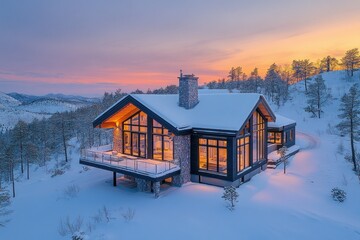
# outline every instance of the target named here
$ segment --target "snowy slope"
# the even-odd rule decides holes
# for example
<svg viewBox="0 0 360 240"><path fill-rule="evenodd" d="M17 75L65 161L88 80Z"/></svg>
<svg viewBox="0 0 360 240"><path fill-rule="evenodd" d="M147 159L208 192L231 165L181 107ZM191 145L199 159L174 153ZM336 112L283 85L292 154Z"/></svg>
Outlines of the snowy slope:
<svg viewBox="0 0 360 240"><path fill-rule="evenodd" d="M154 199L152 194L139 192L125 183L121 183L116 187L112 187L112 173L95 168L85 171L78 163L78 154L75 148L71 151L72 165L69 171L63 175L52 178L45 168L38 168L32 175L30 181L21 176L17 185L17 197L13 200L11 208L14 212L10 216L11 220L4 228L0 229L0 239L71 239L58 234L59 221L69 216L71 220L80 215L83 219L83 229L90 239L112 240L119 239L266 239L318 240L320 239L335 240L343 239L350 240L360 239L360 208L359 204L360 194L359 180L351 170L351 164L345 161L342 153L337 152L337 147L341 141L347 149L347 139L333 134L334 125L338 122L337 111L341 94L351 86L353 82L342 82L342 72L324 74L326 84L331 87L335 99L325 108L325 114L323 119L310 118L303 109L305 102L302 83L293 87L292 100L274 111L297 121L297 143L301 148L300 152L290 159L286 176L282 172L281 165L275 170L269 169L255 176L251 180L238 188L239 198L235 211L230 212L221 198L223 189L203 184L189 183L180 188L170 187L163 189L159 199ZM347 191L347 200L342 203L334 202L330 196L330 192L333 187L339 187ZM109 223L104 219L97 222L96 217L104 205L110 212ZM122 215L129 207L136 210L134 220L125 223ZM76 185L80 191L71 198L65 193L65 188Z"/></svg>
<svg viewBox="0 0 360 240"><path fill-rule="evenodd" d="M15 107L21 104L21 102L6 94L2 92L0 92L0 109L3 109Z"/></svg>

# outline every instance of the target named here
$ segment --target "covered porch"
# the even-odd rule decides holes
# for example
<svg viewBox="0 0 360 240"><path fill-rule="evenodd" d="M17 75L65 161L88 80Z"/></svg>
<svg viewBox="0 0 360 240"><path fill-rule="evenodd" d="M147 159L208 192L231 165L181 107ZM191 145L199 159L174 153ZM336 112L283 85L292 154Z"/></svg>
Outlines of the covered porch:
<svg viewBox="0 0 360 240"><path fill-rule="evenodd" d="M81 150L80 163L86 165L114 172L113 173L113 183L116 187L116 174L118 173L122 174L132 181L136 183L139 190L147 192L154 192L156 198L158 197L160 192L160 185L163 180L173 177L179 177L180 171L180 167L173 162L175 161L169 161L149 159L123 154L113 150L111 145L104 146L88 149Z"/></svg>

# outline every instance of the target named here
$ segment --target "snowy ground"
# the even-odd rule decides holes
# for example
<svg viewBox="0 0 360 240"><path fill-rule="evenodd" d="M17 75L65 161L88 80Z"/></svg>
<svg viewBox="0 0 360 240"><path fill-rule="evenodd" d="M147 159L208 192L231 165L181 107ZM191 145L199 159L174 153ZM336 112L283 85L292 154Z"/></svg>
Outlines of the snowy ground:
<svg viewBox="0 0 360 240"><path fill-rule="evenodd" d="M0 228L0 239L8 240L17 239L70 239L70 237L61 237L58 232L59 221L69 216L71 220L80 215L84 221L83 228L89 239L225 239L229 238L250 239L328 239L344 239L351 240L360 239L360 187L359 180L351 170L351 164L345 161L337 149L341 141L346 148L347 140L333 134L332 130L337 121L338 99L328 105L323 119L311 119L303 110L304 98L300 85L293 95L293 99L276 111L297 121L297 143L301 148L300 152L290 159L286 175L283 174L281 165L275 170L269 169L255 176L247 183L238 188L239 198L235 211L229 211L221 197L223 189L203 184L189 183L180 188L170 187L163 190L159 199L154 199L152 194L139 192L127 184L121 184L116 187L112 187L112 173L96 169L84 171L78 163L78 152L72 151L72 169L61 176L51 177L42 167L33 172L30 180L21 179L17 184L17 197L13 200L11 208L15 211L10 215L11 220L4 228ZM336 75L325 75L326 83L342 96L342 89L346 90L351 83L342 84L338 89L340 79L336 81ZM339 203L332 200L330 192L333 187L340 187L347 192L346 202ZM110 212L110 221L97 221L96 215L104 205ZM122 215L128 208L135 209L134 219L126 223ZM70 186L76 186L80 191L72 196L64 191ZM90 223L92 230L87 229Z"/></svg>

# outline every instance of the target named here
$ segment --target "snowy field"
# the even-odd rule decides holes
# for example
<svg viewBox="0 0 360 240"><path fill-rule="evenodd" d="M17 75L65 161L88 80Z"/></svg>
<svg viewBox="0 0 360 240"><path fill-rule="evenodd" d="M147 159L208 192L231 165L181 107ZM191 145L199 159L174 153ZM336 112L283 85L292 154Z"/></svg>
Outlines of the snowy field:
<svg viewBox="0 0 360 240"><path fill-rule="evenodd" d="M340 98L352 83L341 80L341 72L323 74L327 85L332 88L334 99L325 109L324 119L311 118L303 109L306 104L301 83L293 88L292 99L278 109L274 107L276 112L297 121L297 144L302 150L290 159L285 176L281 165L276 169L269 169L255 176L251 180L238 188L239 198L235 211L229 211L222 197L222 188L202 184L188 183L181 188L171 187L164 187L159 198L155 199L152 194L139 192L131 185L119 182L117 187L112 187L112 173L94 168L86 171L78 163L79 153L74 148L71 155L72 160L71 167L64 175L53 177L43 168L38 168L33 172L30 181L21 176L17 185L17 196L12 202L11 208L14 212L8 216L10 220L4 228L0 228L0 240L35 239L71 239L70 236L63 237L58 234L59 221L68 217L72 220L79 215L83 220L83 227L88 239L111 240L122 239L281 239L303 240L315 239L337 240L341 239L352 240L360 239L360 181L351 170L352 164L344 160L344 153L339 153L338 147L341 142L347 150L348 140L334 134L334 126L338 122L337 113ZM347 199L342 203L336 202L331 198L330 193L333 187L343 188L347 193ZM129 207L136 212L132 220L126 222L123 216ZM99 218L99 212L105 206L109 213L109 220Z"/></svg>

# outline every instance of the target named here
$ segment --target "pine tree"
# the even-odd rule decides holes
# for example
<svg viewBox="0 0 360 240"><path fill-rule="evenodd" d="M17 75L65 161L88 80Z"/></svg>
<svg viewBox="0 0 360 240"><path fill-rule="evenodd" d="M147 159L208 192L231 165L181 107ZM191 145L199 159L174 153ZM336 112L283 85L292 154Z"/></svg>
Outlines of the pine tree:
<svg viewBox="0 0 360 240"><path fill-rule="evenodd" d="M305 84L305 89L306 93L308 91L307 84L307 79L313 74L314 70L314 66L312 62L311 63L309 59L304 59L306 60L294 60L292 64L292 66L294 73L294 77L298 79L298 81L300 80L304 80Z"/></svg>
<svg viewBox="0 0 360 240"><path fill-rule="evenodd" d="M318 116L318 118L321 118L321 115L323 106L331 97L330 91L326 88L325 82L321 75L318 75L314 80L314 82L310 84L309 85L307 97L307 102L308 106L305 109L305 111L313 113L314 116Z"/></svg>
<svg viewBox="0 0 360 240"><path fill-rule="evenodd" d="M20 120L15 126L12 132L13 132L12 137L13 144L17 146L18 148L18 152L20 161L21 171L22 175L24 172L24 153L27 142L28 131L28 127L26 123L24 121Z"/></svg>
<svg viewBox="0 0 360 240"><path fill-rule="evenodd" d="M280 106L281 101L285 101L288 94L287 93L287 89L286 82L283 81L279 73L279 71L278 67L275 63L270 66L270 67L267 72L266 77L265 75L264 86L265 94L278 106Z"/></svg>
<svg viewBox="0 0 360 240"><path fill-rule="evenodd" d="M355 49L348 50L345 54L345 56L341 59L341 63L345 68L347 72L350 77L353 77L353 74L356 68L360 67L360 57L358 48L353 48Z"/></svg>
<svg viewBox="0 0 360 240"><path fill-rule="evenodd" d="M351 159L353 163L354 167L354 171L358 171L357 166L356 154L355 145L355 141L360 140L360 91L358 86L359 85L355 84L350 88L349 92L342 97L340 106L339 111L340 111L339 118L343 120L337 125L337 127L342 135L349 135L350 139L351 151Z"/></svg>
<svg viewBox="0 0 360 240"><path fill-rule="evenodd" d="M261 88L262 80L258 73L258 68L253 68L255 69L251 72L250 76L247 81L244 82L244 86L242 88L243 91L241 92L250 92L257 93L261 92Z"/></svg>
<svg viewBox="0 0 360 240"><path fill-rule="evenodd" d="M222 198L224 198L224 200L229 202L229 206L228 207L231 211L235 209L235 203L239 200L237 200L239 195L238 194L236 191L236 188L233 186L227 186L225 187L224 188L224 192Z"/></svg>
<svg viewBox="0 0 360 240"><path fill-rule="evenodd" d="M321 59L319 68L320 72L329 72L334 70L335 68L339 63L337 59L333 57L329 56L328 56Z"/></svg>

